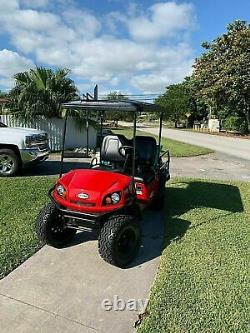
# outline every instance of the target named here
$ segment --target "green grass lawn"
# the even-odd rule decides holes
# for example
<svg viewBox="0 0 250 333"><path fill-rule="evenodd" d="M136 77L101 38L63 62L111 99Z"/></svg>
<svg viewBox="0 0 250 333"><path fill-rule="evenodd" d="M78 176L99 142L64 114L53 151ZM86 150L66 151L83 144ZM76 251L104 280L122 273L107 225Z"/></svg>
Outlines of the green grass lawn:
<svg viewBox="0 0 250 333"><path fill-rule="evenodd" d="M202 155L207 154L213 152L213 151L207 148L202 147L194 145L192 145L178 141L170 139L164 138L162 138L162 141L163 149L166 150L168 149L170 151L170 155L174 157L186 157ZM132 133L133 133L132 129L128 128L120 128L118 129L112 129L113 132L117 134L122 134L129 138L132 138ZM137 130L137 135L145 135L154 137L157 139L158 137L152 134L148 133L144 131Z"/></svg>
<svg viewBox="0 0 250 333"><path fill-rule="evenodd" d="M165 207L166 225L165 248L162 254L160 266L155 283L152 288L148 310L149 314L144 320L139 330L140 333L185 332L197 333L210 332L240 332L245 333L249 331L248 320L250 309L249 253L250 241L250 188L249 183L226 183L188 179L174 179L168 185L166 192L166 203ZM47 191L54 181L53 177L18 178L0 179L1 206L0 215L0 278L2 278L35 252L40 246L34 232L34 221L38 212L47 200Z"/></svg>
<svg viewBox="0 0 250 333"><path fill-rule="evenodd" d="M48 202L47 194L49 187L52 186L54 179L50 177L34 177L26 178L16 178L0 179L1 206L0 207L0 278L2 278L34 253L39 247L39 243L34 232L34 221L37 214L47 200Z"/></svg>
<svg viewBox="0 0 250 333"><path fill-rule="evenodd" d="M148 314L139 329L139 333L161 333L166 332L181 333L240 332L245 333L250 331L250 323L249 319L250 307L250 190L249 183L225 183L184 179L176 179L171 181L166 191L166 204L165 209L166 221L165 248L162 254L160 266L155 283L152 288L148 308Z"/></svg>

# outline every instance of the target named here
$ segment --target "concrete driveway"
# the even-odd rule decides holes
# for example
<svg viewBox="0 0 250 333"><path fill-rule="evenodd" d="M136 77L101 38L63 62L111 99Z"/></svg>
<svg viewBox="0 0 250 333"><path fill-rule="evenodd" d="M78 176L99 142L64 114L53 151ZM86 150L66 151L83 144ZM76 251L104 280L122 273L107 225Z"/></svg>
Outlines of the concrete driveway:
<svg viewBox="0 0 250 333"><path fill-rule="evenodd" d="M14 332L31 333L37 332L46 333L78 332L85 333L98 332L127 333L135 331L133 327L134 323L138 318L138 313L143 312L140 301L144 304L149 296L149 292L156 274L163 243L164 231L161 214L150 211L145 214L146 219L142 221L143 231L143 243L138 257L129 268L123 270L105 263L98 254L96 235L92 233L78 233L73 243L61 250L46 246L39 251L6 277L0 281L0 316L1 324L0 333L6 333ZM101 303L106 299L111 302L119 298L118 308L122 309L122 301L135 300L136 308L132 311L126 310L120 311L113 308L106 312Z"/></svg>

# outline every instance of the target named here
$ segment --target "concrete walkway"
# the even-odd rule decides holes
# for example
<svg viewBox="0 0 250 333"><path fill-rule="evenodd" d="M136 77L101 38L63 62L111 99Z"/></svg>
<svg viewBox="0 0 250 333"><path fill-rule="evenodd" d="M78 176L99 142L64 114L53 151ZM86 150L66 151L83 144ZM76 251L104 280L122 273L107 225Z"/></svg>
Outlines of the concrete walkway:
<svg viewBox="0 0 250 333"><path fill-rule="evenodd" d="M66 248L60 250L45 246L38 252L6 277L0 281L0 309L1 333L22 332L28 333L73 332L89 333L96 332L128 333L134 331L133 326L141 309L137 302L137 311L105 311L102 307L103 300L107 299L113 302L115 295L125 301L132 299L145 301L149 296L150 288L154 280L158 265L161 252L164 232L161 214L150 211L145 214L147 218L143 221L143 243L138 258L132 264L130 268L124 270L111 266L103 261L98 254L96 235L92 233L78 233L73 244Z"/></svg>

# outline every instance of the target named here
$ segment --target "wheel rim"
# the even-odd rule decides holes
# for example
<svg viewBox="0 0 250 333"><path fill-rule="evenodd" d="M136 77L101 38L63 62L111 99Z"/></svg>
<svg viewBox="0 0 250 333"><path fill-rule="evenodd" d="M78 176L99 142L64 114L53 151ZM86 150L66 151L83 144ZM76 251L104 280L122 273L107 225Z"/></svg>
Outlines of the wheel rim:
<svg viewBox="0 0 250 333"><path fill-rule="evenodd" d="M138 235L134 228L129 226L125 228L124 228L120 234L117 240L116 245L116 252L119 259L125 261L131 258L134 254L138 247Z"/></svg>
<svg viewBox="0 0 250 333"><path fill-rule="evenodd" d="M60 241L66 237L68 236L68 228L65 227L63 222L61 218L55 218L51 224L50 231L52 236L54 240Z"/></svg>
<svg viewBox="0 0 250 333"><path fill-rule="evenodd" d="M14 163L15 163L14 159L10 156L6 154L1 154L0 157L0 173L4 175L7 175L12 173L15 165Z"/></svg>

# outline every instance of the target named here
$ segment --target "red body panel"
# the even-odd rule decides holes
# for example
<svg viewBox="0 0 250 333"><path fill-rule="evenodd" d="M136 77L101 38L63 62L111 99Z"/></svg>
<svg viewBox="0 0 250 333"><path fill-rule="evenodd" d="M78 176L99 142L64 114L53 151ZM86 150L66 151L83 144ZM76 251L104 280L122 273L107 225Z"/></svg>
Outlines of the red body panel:
<svg viewBox="0 0 250 333"><path fill-rule="evenodd" d="M59 179L58 184L62 184L66 190L66 194L65 199L59 196L55 190L53 193L54 199L62 206L69 209L86 212L103 213L123 207L127 199L125 188L126 190L131 182L131 177L117 173L103 171L99 170L87 169L83 170L82 169L69 172ZM121 199L118 204L104 205L103 202L105 196L115 192L121 192ZM87 194L88 198L80 198L77 196L81 193Z"/></svg>
<svg viewBox="0 0 250 333"><path fill-rule="evenodd" d="M146 185L144 183L136 182L136 193L137 199L146 203L147 203L157 194L159 187L159 183L157 179L154 179L152 182Z"/></svg>
<svg viewBox="0 0 250 333"><path fill-rule="evenodd" d="M130 176L125 175L108 171L89 169L82 169L78 170L73 170L66 174L58 180L57 185L60 184L67 190L64 198L58 195L57 191L54 190L53 195L54 199L64 208L77 211L89 213L103 213L112 211L123 207L130 196L128 188L131 183L132 179ZM159 183L157 179L154 179L151 183L147 185L137 182L136 185L137 199L146 205L154 196L157 192ZM121 199L118 204L104 205L104 198L108 195L113 193L118 191L121 195ZM78 194L85 194L88 198L79 198Z"/></svg>

